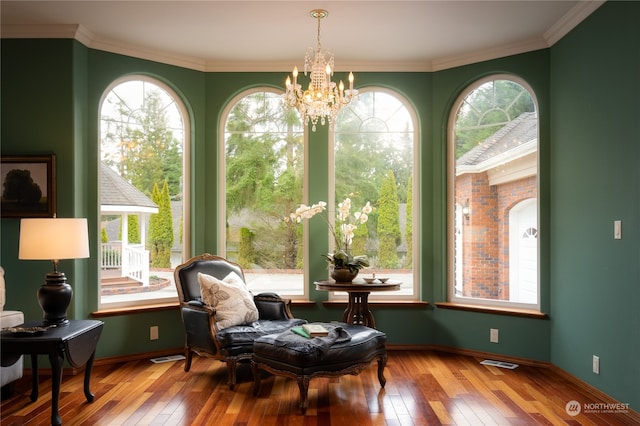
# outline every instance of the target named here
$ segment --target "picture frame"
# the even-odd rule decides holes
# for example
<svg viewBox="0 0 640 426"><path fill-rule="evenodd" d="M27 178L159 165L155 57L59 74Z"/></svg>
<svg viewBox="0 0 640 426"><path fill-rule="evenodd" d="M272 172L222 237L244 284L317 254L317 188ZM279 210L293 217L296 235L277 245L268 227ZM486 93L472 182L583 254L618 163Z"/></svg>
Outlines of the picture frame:
<svg viewBox="0 0 640 426"><path fill-rule="evenodd" d="M0 218L16 218L55 217L56 211L56 158L54 153L47 155L19 156L0 156L0 195L1 199L0 206Z"/></svg>

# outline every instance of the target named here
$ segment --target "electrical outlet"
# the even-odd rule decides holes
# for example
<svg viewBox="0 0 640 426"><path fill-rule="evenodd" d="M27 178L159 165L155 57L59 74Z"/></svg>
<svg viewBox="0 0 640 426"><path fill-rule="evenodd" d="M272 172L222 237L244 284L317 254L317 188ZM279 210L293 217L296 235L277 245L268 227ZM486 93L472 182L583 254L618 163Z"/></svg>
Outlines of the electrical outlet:
<svg viewBox="0 0 640 426"><path fill-rule="evenodd" d="M592 362L593 364L592 369L594 374L599 374L599 367L600 361L599 356L593 355L593 359Z"/></svg>
<svg viewBox="0 0 640 426"><path fill-rule="evenodd" d="M149 339L152 340L158 340L159 338L159 327L157 326L151 326L149 332Z"/></svg>
<svg viewBox="0 0 640 426"><path fill-rule="evenodd" d="M490 329L490 342L493 343L499 343L499 330L497 329L492 329L494 328Z"/></svg>
<svg viewBox="0 0 640 426"><path fill-rule="evenodd" d="M615 220L614 223L614 239L622 239L622 238L621 231L622 233L621 226L621 220Z"/></svg>

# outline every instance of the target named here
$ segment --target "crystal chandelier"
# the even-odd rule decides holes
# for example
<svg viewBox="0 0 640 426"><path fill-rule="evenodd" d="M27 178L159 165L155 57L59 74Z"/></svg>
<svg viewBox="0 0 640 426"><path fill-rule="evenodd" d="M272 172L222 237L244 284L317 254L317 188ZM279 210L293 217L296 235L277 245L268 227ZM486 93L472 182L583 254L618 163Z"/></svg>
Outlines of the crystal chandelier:
<svg viewBox="0 0 640 426"><path fill-rule="evenodd" d="M306 52L304 72L305 76L310 72L309 88L303 91L297 80L298 72L297 65L293 70L293 83L288 75L287 77L285 99L288 105L296 108L300 113L305 126L312 122L312 131L315 132L318 121L323 125L327 122L333 127L338 112L354 98L359 92L353 88L354 74L349 72L349 88L345 89L342 80L338 86L331 79L334 69L334 55L329 50L322 48L320 40L320 21L328 15L327 10L315 9L310 12L310 16L317 19L317 48L309 47Z"/></svg>

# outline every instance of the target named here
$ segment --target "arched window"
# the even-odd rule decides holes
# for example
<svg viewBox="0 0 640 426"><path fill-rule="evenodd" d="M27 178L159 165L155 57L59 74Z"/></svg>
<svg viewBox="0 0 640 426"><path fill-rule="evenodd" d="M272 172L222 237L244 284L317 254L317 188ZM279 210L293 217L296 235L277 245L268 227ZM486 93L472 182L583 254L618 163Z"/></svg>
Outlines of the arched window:
<svg viewBox="0 0 640 426"><path fill-rule="evenodd" d="M419 234L418 205L419 198L417 129L415 112L409 102L396 92L382 88L372 87L360 89L360 95L340 112L336 121L333 140L333 175L329 211L336 211L336 207L346 198L350 197L353 213L369 202L374 208L367 222L356 227L351 249L354 255L364 254L368 256L370 266L361 271L361 276L371 277L374 272L377 277L386 277L402 281L401 291L385 293L383 298L417 298L419 256L417 252Z"/></svg>
<svg viewBox="0 0 640 426"><path fill-rule="evenodd" d="M220 253L243 266L248 287L252 292L274 291L284 296L295 298L306 298L307 292L304 282L305 263L301 227L283 220L303 202L303 186L305 173L304 130L297 111L286 106L280 93L264 88L244 92L231 101L223 114L222 144L220 154L219 196L220 216Z"/></svg>
<svg viewBox="0 0 640 426"><path fill-rule="evenodd" d="M538 119L535 98L525 82L511 76L499 75L480 80L465 90L454 104L449 125L449 265L449 299L454 302L534 309L539 309L538 248L537 230L538 194Z"/></svg>
<svg viewBox="0 0 640 426"><path fill-rule="evenodd" d="M174 91L162 82L146 76L128 76L113 83L104 94L100 106L100 162L98 166L100 187L101 236L100 257L101 278L100 305L106 307L144 304L177 298L172 269L187 257L188 215L183 214L188 202L188 183L186 170L188 127L186 109Z"/></svg>

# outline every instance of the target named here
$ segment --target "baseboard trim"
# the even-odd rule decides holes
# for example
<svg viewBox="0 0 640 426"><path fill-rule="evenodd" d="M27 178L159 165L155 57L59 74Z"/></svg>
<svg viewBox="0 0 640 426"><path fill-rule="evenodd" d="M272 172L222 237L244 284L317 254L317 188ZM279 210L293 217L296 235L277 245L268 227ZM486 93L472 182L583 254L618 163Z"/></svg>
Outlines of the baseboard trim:
<svg viewBox="0 0 640 426"><path fill-rule="evenodd" d="M94 367L100 365L106 365L154 358L180 354L180 355L184 355L184 350L183 346L178 348L169 349L133 354L96 359L94 362ZM71 376L84 373L84 366L78 368L74 367L65 367L63 370L63 375ZM38 368L39 374L51 375L52 371L50 367L46 368ZM25 368L24 370L25 374L32 375L32 368Z"/></svg>
<svg viewBox="0 0 640 426"><path fill-rule="evenodd" d="M550 363L551 370L563 378L571 382L582 390L592 395L596 399L602 400L609 404L619 404L622 402L615 399L581 379L576 377L562 369ZM628 424L640 425L640 413L630 408L624 413L615 413L629 420Z"/></svg>
<svg viewBox="0 0 640 426"><path fill-rule="evenodd" d="M436 345L429 345L430 349L436 351L452 353L476 358L491 359L513 363L541 368L548 368L552 365L548 362L547 362L525 358L510 356L488 352L465 349L453 347Z"/></svg>
<svg viewBox="0 0 640 426"><path fill-rule="evenodd" d="M98 359L94 362L94 366L99 365L104 365L109 364L126 362L135 361L143 359L148 359L173 355L185 355L184 347L177 348L173 348L141 353L119 356L110 357Z"/></svg>

